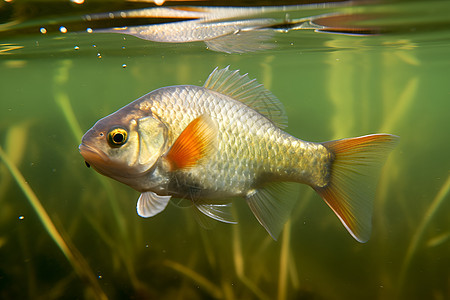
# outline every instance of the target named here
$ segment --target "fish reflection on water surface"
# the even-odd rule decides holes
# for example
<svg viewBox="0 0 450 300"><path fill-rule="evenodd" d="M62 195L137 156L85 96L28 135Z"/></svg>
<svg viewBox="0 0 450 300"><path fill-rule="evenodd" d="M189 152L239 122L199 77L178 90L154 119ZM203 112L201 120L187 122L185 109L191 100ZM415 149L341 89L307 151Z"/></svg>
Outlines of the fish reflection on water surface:
<svg viewBox="0 0 450 300"><path fill-rule="evenodd" d="M93 33L120 33L135 36L141 39L157 42L170 43L204 42L209 50L228 53L242 53L269 49L276 46L270 40L275 32L284 32L304 29L319 32L328 32L344 34L363 35L375 33L378 29L368 26L362 26L358 23L353 24L353 21L368 18L368 15L354 14L335 12L297 18L290 18L291 13L304 15L311 10L351 6L352 2L345 1L338 3L324 3L282 6L248 7L186 7L182 6L168 7L156 7L134 10L103 13L86 15L84 19L88 22L94 22L103 20L140 19L148 19L147 24L139 25L94 29Z"/></svg>
<svg viewBox="0 0 450 300"><path fill-rule="evenodd" d="M278 237L296 201L294 197L283 197L281 191L286 182L302 183L311 186L326 202L335 213L352 236L360 242L366 242L370 237L372 208L377 180L382 164L397 142L399 137L388 134L377 134L319 143L300 140L283 131L287 124L287 118L282 105L276 97L255 80L228 68L214 69L203 86L183 85L165 87L152 91L97 122L83 137L79 150L87 163L100 173L124 183L141 192L137 205L137 213L143 217L151 217L163 211L172 197L190 200L196 212L226 223L236 223L231 213L231 198L241 197L245 199L256 218L274 239Z"/></svg>

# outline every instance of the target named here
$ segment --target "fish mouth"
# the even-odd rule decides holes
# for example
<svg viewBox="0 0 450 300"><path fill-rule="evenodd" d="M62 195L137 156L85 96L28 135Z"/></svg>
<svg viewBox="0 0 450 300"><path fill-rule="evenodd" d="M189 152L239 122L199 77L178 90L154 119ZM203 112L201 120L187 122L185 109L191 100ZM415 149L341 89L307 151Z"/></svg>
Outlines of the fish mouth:
<svg viewBox="0 0 450 300"><path fill-rule="evenodd" d="M79 145L79 151L85 160L86 165L90 168L90 165L104 164L108 162L109 158L101 151L93 147L83 143Z"/></svg>

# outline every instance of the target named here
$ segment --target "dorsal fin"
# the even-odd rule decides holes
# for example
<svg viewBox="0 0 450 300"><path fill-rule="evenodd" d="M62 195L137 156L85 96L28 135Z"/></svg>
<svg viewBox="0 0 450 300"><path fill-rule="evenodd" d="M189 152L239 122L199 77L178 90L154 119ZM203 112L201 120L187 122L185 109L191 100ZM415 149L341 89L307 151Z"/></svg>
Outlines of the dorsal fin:
<svg viewBox="0 0 450 300"><path fill-rule="evenodd" d="M287 117L283 105L271 92L266 89L254 79L249 79L248 74L240 75L238 70L230 70L228 65L226 68L220 70L216 67L205 82L204 87L228 96L245 104L263 115L272 121L277 127L282 128L287 127Z"/></svg>

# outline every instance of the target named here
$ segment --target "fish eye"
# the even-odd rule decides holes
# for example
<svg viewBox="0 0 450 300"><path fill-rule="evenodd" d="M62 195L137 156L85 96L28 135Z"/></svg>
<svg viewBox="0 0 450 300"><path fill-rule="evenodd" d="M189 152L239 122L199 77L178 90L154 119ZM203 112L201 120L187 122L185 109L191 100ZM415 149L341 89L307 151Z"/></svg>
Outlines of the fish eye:
<svg viewBox="0 0 450 300"><path fill-rule="evenodd" d="M126 143L127 141L127 132L125 129L121 128L114 128L110 130L108 134L108 142L110 146L115 147L119 147Z"/></svg>

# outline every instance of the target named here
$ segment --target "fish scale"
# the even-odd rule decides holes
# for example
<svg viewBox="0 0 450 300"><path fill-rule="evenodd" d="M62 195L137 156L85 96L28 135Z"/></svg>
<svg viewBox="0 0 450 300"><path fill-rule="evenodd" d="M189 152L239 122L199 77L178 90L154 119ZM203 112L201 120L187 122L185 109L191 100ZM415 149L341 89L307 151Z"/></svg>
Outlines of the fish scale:
<svg viewBox="0 0 450 300"><path fill-rule="evenodd" d="M312 183L324 186L323 175L313 175L309 171L306 175L305 170L312 170L309 166L321 160L324 165L329 158L328 153L324 147L317 143L310 153L318 153L318 148L322 148L323 156L303 156L303 167L299 168L298 163L280 154L288 152L303 152L303 148L312 147L305 144L314 144L299 140L281 131L269 120L253 110L249 110L246 105L223 95L211 91L202 87L190 86L179 86L159 89L148 99L144 98L140 101L150 101L154 106L161 107L156 112L157 116L170 127L172 132L171 136L177 137L191 121L203 113L216 118L219 138L218 156L228 162L227 167L220 166L216 160L209 160L195 169L181 170L182 174L177 177L177 182L182 185L199 187L208 193L212 190L219 192L225 195L244 196L249 189L254 188L255 182L261 183L265 181L257 174L271 174L270 178L279 176L286 180L301 182L307 182L313 179ZM317 169L326 168L318 165ZM302 170L299 172L292 172L295 170Z"/></svg>

